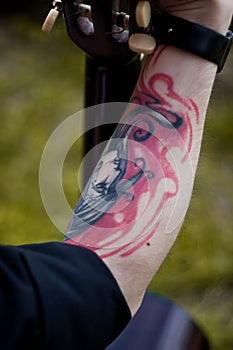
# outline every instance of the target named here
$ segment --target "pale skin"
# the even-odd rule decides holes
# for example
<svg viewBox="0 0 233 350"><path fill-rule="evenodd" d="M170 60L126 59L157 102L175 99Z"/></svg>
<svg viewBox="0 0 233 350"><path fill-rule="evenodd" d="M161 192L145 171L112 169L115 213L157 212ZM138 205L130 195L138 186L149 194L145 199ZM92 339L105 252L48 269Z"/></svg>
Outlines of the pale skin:
<svg viewBox="0 0 233 350"><path fill-rule="evenodd" d="M105 179L105 183L99 181L101 200L109 204L107 211L81 232L77 231L67 243L81 245L93 250L100 256L112 272L120 287L133 315L139 307L147 286L171 248L179 232L190 202L200 150L206 112L217 68L213 63L176 48L161 46L148 58L131 99L138 106L128 109L121 120L129 120L135 127L122 137L123 132L118 134L122 144L127 147L128 162L124 163L124 171L120 171L120 151L114 149L115 143L107 148L101 161L106 162L105 166L98 165L98 175ZM233 0L206 0L194 1L172 0L160 0L156 2L159 7L174 15L188 19L225 34L229 26L233 11ZM138 108L145 105L155 114L143 113ZM110 187L111 202L103 197ZM120 173L124 175L115 186L114 180ZM134 131L141 131L140 137L136 140ZM150 124L153 130L151 134L146 134ZM110 159L107 155L116 153L117 157ZM127 186L127 179L137 178L129 184ZM93 179L98 178L95 173ZM102 187L107 190L101 192Z"/></svg>

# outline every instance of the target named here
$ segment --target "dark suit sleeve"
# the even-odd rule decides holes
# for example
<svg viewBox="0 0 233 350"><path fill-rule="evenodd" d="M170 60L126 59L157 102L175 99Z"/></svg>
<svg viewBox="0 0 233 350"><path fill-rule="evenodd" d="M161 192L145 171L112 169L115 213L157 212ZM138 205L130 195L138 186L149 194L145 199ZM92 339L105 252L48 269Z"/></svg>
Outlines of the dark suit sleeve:
<svg viewBox="0 0 233 350"><path fill-rule="evenodd" d="M48 350L103 350L110 342L114 340L127 324L130 318L130 311L120 290L114 278L109 270L99 257L93 252L81 247L72 246L62 243L46 243L18 247L0 246L0 349L5 350L32 349Z"/></svg>

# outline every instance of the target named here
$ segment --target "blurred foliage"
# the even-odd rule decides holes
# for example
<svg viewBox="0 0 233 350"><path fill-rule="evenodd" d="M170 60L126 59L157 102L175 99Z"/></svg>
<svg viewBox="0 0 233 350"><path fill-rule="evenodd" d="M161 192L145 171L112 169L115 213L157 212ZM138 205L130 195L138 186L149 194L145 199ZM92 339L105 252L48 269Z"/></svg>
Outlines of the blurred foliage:
<svg viewBox="0 0 233 350"><path fill-rule="evenodd" d="M62 240L62 236L49 220L41 202L38 180L38 173L41 154L50 135L57 126L66 118L83 107L84 56L67 37L62 19L50 35L40 32L39 24L31 21L29 16L0 17L1 34L0 39L0 104L1 108L0 161L1 178L0 189L1 200L0 209L0 220L1 224L0 239L1 244L18 244L54 240ZM229 59L226 69L217 78L208 113L202 151L191 205L181 233L171 252L158 273L151 283L150 290L156 291L174 300L192 315L206 332L212 344L214 350L229 350L233 348L233 280L232 276L233 256L232 216L233 208L232 170L233 166L233 137L232 118L233 110L232 63ZM81 160L81 142L72 148L64 168L64 188L73 207L78 197L75 172Z"/></svg>
<svg viewBox="0 0 233 350"><path fill-rule="evenodd" d="M42 206L38 184L38 173L41 155L44 147L50 135L60 122L83 106L84 62L84 56L67 37L62 18L52 34L44 34L40 29L40 23L32 24L27 17L1 17L0 55L0 97L1 109L0 158L1 179L0 190L1 198L0 211L1 225L2 229L0 235L2 243L16 244L20 243L62 238L51 224ZM77 149L76 155L77 161L76 165L80 162L81 150ZM74 178L73 189L77 187ZM69 179L68 175L63 177ZM78 195L77 192L74 203Z"/></svg>

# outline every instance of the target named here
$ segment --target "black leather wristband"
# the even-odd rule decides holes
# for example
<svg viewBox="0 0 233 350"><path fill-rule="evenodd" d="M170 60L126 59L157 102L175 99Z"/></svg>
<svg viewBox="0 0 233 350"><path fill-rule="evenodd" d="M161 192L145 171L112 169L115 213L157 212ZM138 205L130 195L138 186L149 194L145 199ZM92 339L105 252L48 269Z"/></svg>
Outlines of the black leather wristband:
<svg viewBox="0 0 233 350"><path fill-rule="evenodd" d="M221 71L224 65L230 49L232 41L233 33L229 30L225 36L213 30L193 22L177 17L168 14L164 12L156 13L152 19L153 30L151 34L162 44L173 46L197 55L215 63L218 67L217 73Z"/></svg>

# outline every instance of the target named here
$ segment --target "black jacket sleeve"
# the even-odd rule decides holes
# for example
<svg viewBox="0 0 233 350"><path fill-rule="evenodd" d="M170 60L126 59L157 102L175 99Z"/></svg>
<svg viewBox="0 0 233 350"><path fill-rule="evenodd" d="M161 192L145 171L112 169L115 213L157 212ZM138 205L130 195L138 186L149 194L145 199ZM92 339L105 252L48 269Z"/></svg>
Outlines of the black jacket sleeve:
<svg viewBox="0 0 233 350"><path fill-rule="evenodd" d="M18 247L6 246L0 246L0 349L5 350L35 349L44 350L102 350L118 336L130 319L130 312L125 300L114 278L109 270L99 257L93 252L81 247L73 246L62 243L45 243Z"/></svg>

